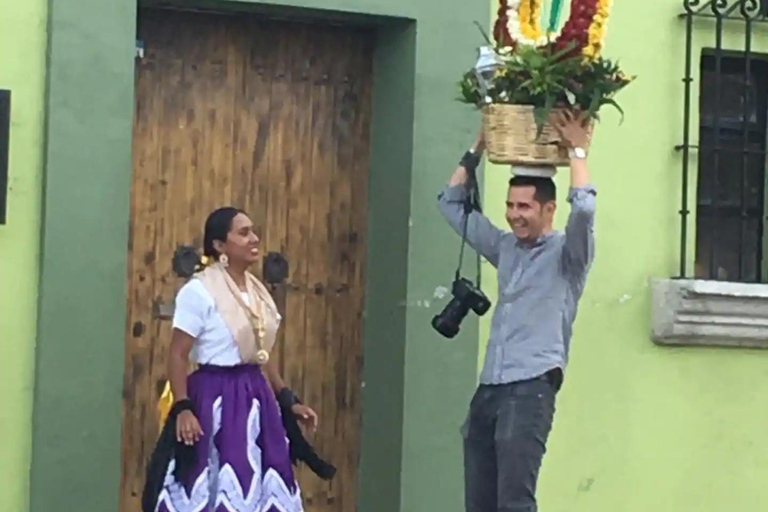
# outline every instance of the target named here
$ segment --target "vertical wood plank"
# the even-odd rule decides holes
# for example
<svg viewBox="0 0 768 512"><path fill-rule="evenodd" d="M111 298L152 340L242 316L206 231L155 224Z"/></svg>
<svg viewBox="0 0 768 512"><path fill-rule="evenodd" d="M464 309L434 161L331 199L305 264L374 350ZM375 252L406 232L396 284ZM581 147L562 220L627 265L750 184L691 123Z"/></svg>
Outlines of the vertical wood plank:
<svg viewBox="0 0 768 512"><path fill-rule="evenodd" d="M153 292L153 273L147 258L155 238L154 222L149 207L155 200L155 189L149 178L157 173L158 161L159 132L153 118L157 106L156 97L148 93L146 83L157 80L158 72L154 56L151 51L137 72L137 97L133 136L133 161L136 177L132 182L131 222L130 226L128 268L128 302L123 403L123 429L121 493L121 510L133 510L138 505L136 479L141 467L141 451L137 449L142 443L142 425L146 417L147 363L151 318L146 309L141 307L142 302L151 300ZM139 73L151 79L138 80Z"/></svg>
<svg viewBox="0 0 768 512"><path fill-rule="evenodd" d="M365 264L367 256L367 223L370 132L372 101L372 82L373 42L371 38L358 36L358 53L355 60L356 67L353 74L356 78L354 117L349 143L354 149L351 168L352 180L351 206L348 261L351 269L349 300L346 310L353 313L346 318L345 326L350 334L344 340L343 349L345 366L341 373L346 381L345 403L350 411L345 418L345 445L360 446L361 432L361 392L363 356L362 330L365 290ZM355 471L354 481L357 482L357 470L359 463L359 450L346 450L345 455L346 464ZM354 507L356 496L356 487L346 487L344 496L345 506Z"/></svg>
<svg viewBox="0 0 768 512"><path fill-rule="evenodd" d="M270 42L265 41L263 51L275 53L274 70L271 79L271 113L266 143L267 151L268 172L258 195L266 199L265 232L263 253L272 252L280 253L288 260L289 274L285 289L285 308L282 325L277 342L278 367L288 385L299 391L302 377L301 367L295 364L290 352L299 349L304 339L304 299L291 292L306 279L306 271L299 250L302 240L292 236L288 219L290 186L302 189L300 179L294 179L295 173L294 118L298 107L292 87L292 58L296 51L297 40L288 33L280 29L273 31L274 39Z"/></svg>
<svg viewBox="0 0 768 512"><path fill-rule="evenodd" d="M350 226L353 221L351 207L352 181L355 176L353 153L353 123L355 102L352 96L352 86L357 79L354 67L349 60L345 60L335 79L334 127L337 150L336 169L332 194L333 231L332 235L333 247L331 258L334 265L334 275L338 281L330 314L333 333L330 350L332 354L326 372L335 378L331 389L334 405L334 435L338 441L334 447L333 455L345 475L334 483L336 497L340 509L354 508L354 502L350 503L347 494L356 488L357 466L350 465L345 447L349 437L347 417L355 416L346 399L347 375L345 361L354 354L348 354L349 317L355 315L350 302L349 241ZM353 35L347 33L344 44L355 49L358 42Z"/></svg>
<svg viewBox="0 0 768 512"><path fill-rule="evenodd" d="M332 376L326 374L329 341L327 326L327 301L331 292L329 226L331 215L331 196L336 158L333 117L334 103L334 77L337 73L338 53L341 48L331 32L317 30L312 39L312 46L314 63L312 73L311 146L311 184L312 206L309 218L308 270L308 279L306 323L306 348L304 352L304 365L305 383L303 393L321 417L323 424L315 438L315 445L320 453L332 455L329 448L333 441L331 428L333 412L324 392ZM329 484L314 478L306 478L312 486L308 502L314 511L329 511Z"/></svg>

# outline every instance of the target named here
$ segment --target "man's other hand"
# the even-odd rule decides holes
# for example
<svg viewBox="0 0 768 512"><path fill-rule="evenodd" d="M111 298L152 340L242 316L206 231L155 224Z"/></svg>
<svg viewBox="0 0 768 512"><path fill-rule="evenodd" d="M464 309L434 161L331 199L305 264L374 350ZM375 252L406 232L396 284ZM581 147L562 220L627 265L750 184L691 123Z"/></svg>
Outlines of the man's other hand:
<svg viewBox="0 0 768 512"><path fill-rule="evenodd" d="M477 137L472 147L474 153L478 154L482 154L486 147L485 143L484 136L482 129L479 132Z"/></svg>

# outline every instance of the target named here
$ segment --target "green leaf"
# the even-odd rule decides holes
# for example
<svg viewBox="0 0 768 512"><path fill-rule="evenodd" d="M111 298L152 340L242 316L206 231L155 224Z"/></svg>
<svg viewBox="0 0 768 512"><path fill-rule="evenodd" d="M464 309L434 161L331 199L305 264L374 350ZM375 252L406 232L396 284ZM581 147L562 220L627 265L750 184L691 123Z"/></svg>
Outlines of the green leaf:
<svg viewBox="0 0 768 512"><path fill-rule="evenodd" d="M595 88L591 97L590 104L587 113L588 117L593 117L597 112L600 106L601 92L599 88Z"/></svg>
<svg viewBox="0 0 768 512"><path fill-rule="evenodd" d="M530 79L523 81L518 87L521 89L526 89L532 86L532 82L533 83L531 79Z"/></svg>
<svg viewBox="0 0 768 512"><path fill-rule="evenodd" d="M542 134L545 125L549 122L549 118L554 106L556 99L555 94L550 94L545 97L544 107L540 107L534 108L534 119L537 126L536 138L538 139Z"/></svg>
<svg viewBox="0 0 768 512"><path fill-rule="evenodd" d="M623 123L624 119L624 112L623 110L615 100L608 98L603 101L604 103L605 104L613 106L619 113L620 115L620 119L619 124L621 125Z"/></svg>
<svg viewBox="0 0 768 512"><path fill-rule="evenodd" d="M478 28L481 34L486 42L489 46L495 47L497 45L493 42L492 42L488 35L478 21L474 21L474 23Z"/></svg>
<svg viewBox="0 0 768 512"><path fill-rule="evenodd" d="M576 41L572 41L562 49L558 51L552 53L547 60L550 62L557 61L561 60L561 57L565 56L565 55L573 50L576 44ZM563 59L566 61L573 59L572 57L568 59Z"/></svg>
<svg viewBox="0 0 768 512"><path fill-rule="evenodd" d="M618 109L618 105L613 97L628 84L617 79L622 70L612 61L601 57L593 61L586 61L579 55L573 57L566 54L572 50L575 43L571 42L567 48L556 50L551 46L540 48L521 45L502 54L502 66L489 94L494 102L532 106L536 109L534 113L539 130L545 125L551 109L557 104L568 104L579 107L592 118L596 118L603 105L610 105ZM464 102L478 104L482 101L479 83L471 69L463 77L459 87Z"/></svg>

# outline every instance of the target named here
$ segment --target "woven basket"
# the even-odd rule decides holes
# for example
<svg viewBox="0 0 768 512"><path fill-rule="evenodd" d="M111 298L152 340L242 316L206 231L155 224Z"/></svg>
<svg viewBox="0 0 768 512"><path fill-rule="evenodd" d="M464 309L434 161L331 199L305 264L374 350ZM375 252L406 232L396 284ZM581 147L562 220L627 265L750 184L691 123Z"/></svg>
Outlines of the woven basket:
<svg viewBox="0 0 768 512"><path fill-rule="evenodd" d="M483 107L483 129L488 158L493 163L519 165L550 165L558 167L567 166L569 162L568 149L561 144L561 139L556 129L547 122L541 135L537 140L537 127L535 122L533 106L500 104L492 104ZM552 111L557 113L557 108Z"/></svg>

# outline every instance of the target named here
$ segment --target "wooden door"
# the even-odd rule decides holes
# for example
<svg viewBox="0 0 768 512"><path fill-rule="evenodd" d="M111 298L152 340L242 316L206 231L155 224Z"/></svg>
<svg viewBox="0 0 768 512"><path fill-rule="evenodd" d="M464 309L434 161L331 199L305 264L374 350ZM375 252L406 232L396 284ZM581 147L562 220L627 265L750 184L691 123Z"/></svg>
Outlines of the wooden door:
<svg viewBox="0 0 768 512"><path fill-rule="evenodd" d="M146 56L137 60L128 310L126 350L121 511L139 512L145 465L159 433L156 405L165 377L171 324L168 316L174 296L183 281L172 274L171 256L179 244L201 246L203 220L216 206L233 205L247 210L257 226L263 253L279 252L289 261L289 277L271 288L285 318L275 355L287 384L320 414L320 427L312 441L320 453L338 466L338 475L328 484L304 468L298 471L307 511L348 512L355 510L360 429L360 400L362 359L361 324L366 243L367 181L372 63L372 39L366 32L306 24L291 24L242 15L232 16L166 11L142 11L139 30Z"/></svg>

